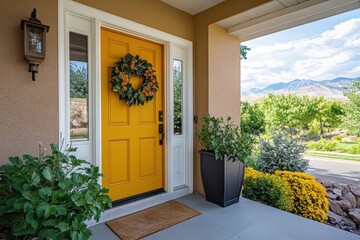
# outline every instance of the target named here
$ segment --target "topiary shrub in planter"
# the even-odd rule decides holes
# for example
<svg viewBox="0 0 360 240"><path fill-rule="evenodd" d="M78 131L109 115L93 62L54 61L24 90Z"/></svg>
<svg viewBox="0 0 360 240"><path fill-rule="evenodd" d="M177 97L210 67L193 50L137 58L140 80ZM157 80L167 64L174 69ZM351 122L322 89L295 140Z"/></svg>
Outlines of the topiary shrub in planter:
<svg viewBox="0 0 360 240"><path fill-rule="evenodd" d="M202 151L200 151L200 160L201 174L206 200L225 207L234 203L238 202L241 190L245 166L244 160L251 155L252 149L255 142L254 136L246 132L242 132L239 126L232 123L230 116L226 119L214 117L208 115L203 118L203 126L196 132L202 146Z"/></svg>
<svg viewBox="0 0 360 240"><path fill-rule="evenodd" d="M19 157L9 157L10 163L5 165L0 166L0 233L5 236L5 239L30 239L37 237L40 239L62 239L85 240L91 236L91 232L83 222L92 218L99 222L100 215L104 210L106 206L111 207L111 201L107 194L108 190L101 187L97 182L101 176L98 168L83 160L79 160L74 156L70 154L76 150L70 147L62 151L57 145L51 144L51 154L47 156L44 155L44 151L39 146L39 157L24 155L22 159Z"/></svg>
<svg viewBox="0 0 360 240"><path fill-rule="evenodd" d="M279 209L286 211L291 211L293 208L293 203L291 190L284 180L281 177L274 175L260 172L248 167L245 171L244 182L244 187L242 192L242 196L252 200L261 202Z"/></svg>
<svg viewBox="0 0 360 240"><path fill-rule="evenodd" d="M294 138L287 137L284 133L278 132L273 135L271 139L267 140L260 139L259 154L257 161L257 167L260 171L269 173L273 173L278 170L284 170L296 172L303 172L307 170L309 166L308 160L303 158L302 154L305 150L305 146L297 142L298 141Z"/></svg>
<svg viewBox="0 0 360 240"><path fill-rule="evenodd" d="M327 193L323 186L318 182L317 183L316 178L308 174L303 173L299 172L281 171L276 171L275 174L283 179L290 186L292 198L294 203L293 208L291 212L296 214L316 221L323 222L328 219L327 214L329 210L329 203L327 197Z"/></svg>

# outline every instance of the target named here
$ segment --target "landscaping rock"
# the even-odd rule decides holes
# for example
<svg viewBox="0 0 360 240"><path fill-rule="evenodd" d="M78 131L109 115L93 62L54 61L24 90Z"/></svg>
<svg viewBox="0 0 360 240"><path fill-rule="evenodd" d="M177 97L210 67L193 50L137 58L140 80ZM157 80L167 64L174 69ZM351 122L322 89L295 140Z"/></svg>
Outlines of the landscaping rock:
<svg viewBox="0 0 360 240"><path fill-rule="evenodd" d="M349 210L349 214L348 212L349 217L353 220L354 223L359 224L360 224L360 209L358 208L354 209Z"/></svg>
<svg viewBox="0 0 360 240"><path fill-rule="evenodd" d="M323 180L322 182L321 182L324 187L324 188L328 189L329 188L333 188L334 186L334 182L330 181Z"/></svg>
<svg viewBox="0 0 360 240"><path fill-rule="evenodd" d="M349 137L345 137L340 141L345 142L356 142L358 138L356 137L358 136L347 136Z"/></svg>
<svg viewBox="0 0 360 240"><path fill-rule="evenodd" d="M322 182L322 183L328 194L328 199L330 206L330 210L328 213L328 219L325 223L332 226L354 233L360 235L360 184L355 185L351 184L344 184L332 183L328 182Z"/></svg>
<svg viewBox="0 0 360 240"><path fill-rule="evenodd" d="M336 194L336 195L341 197L342 195L342 190L338 189L334 188L336 189L333 189L333 193Z"/></svg>
<svg viewBox="0 0 360 240"><path fill-rule="evenodd" d="M357 204L357 201L354 195L350 192L345 192L347 193L343 193L343 195L344 199L348 200L351 204L351 208L356 208Z"/></svg>
<svg viewBox="0 0 360 240"><path fill-rule="evenodd" d="M332 212L338 215L343 216L344 214L343 210L340 207L334 200L329 199L330 209Z"/></svg>
<svg viewBox="0 0 360 240"><path fill-rule="evenodd" d="M338 200L339 198L339 196L334 194L332 191L328 191L328 198L334 200Z"/></svg>
<svg viewBox="0 0 360 240"><path fill-rule="evenodd" d="M336 189L339 189L343 191L343 192L345 191L349 191L349 187L348 184L340 183L334 183L333 187Z"/></svg>
<svg viewBox="0 0 360 240"><path fill-rule="evenodd" d="M353 222L349 219L345 217L337 215L332 212L329 212L328 215L328 219L326 223L330 225L350 232L357 233L357 229L355 223Z"/></svg>
<svg viewBox="0 0 360 240"><path fill-rule="evenodd" d="M346 200L348 199L343 198L340 200L334 202L344 211L346 211L352 208L352 206L350 202L351 201Z"/></svg>
<svg viewBox="0 0 360 240"><path fill-rule="evenodd" d="M350 190L355 196L360 197L360 184L356 185L352 185L350 186Z"/></svg>

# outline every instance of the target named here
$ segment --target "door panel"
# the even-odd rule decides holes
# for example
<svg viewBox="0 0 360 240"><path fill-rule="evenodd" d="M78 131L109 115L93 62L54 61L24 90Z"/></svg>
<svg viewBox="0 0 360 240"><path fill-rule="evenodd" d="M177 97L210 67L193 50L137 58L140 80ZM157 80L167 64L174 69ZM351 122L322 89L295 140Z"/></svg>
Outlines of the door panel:
<svg viewBox="0 0 360 240"><path fill-rule="evenodd" d="M154 138L140 138L139 145L139 177L141 178L145 178L149 177L156 176L156 154L154 150L155 148L156 150L156 142Z"/></svg>
<svg viewBox="0 0 360 240"><path fill-rule="evenodd" d="M130 175L129 171L130 165L129 150L128 152L129 146L129 141L127 140L115 140L113 141L109 141L109 168L112 169L118 169L118 171L110 171L109 180L109 184L112 185L122 183L126 183L130 181Z"/></svg>
<svg viewBox="0 0 360 240"><path fill-rule="evenodd" d="M107 111L109 122L108 121L109 126L122 125L129 125L129 108L125 107L118 107L119 105L119 96L116 94L112 94L108 94L108 102ZM107 88L109 92L110 93L112 90L112 83L110 79L107 83L108 87ZM111 68L109 68L108 75L109 76L111 76ZM107 107L105 106L103 105L103 107Z"/></svg>
<svg viewBox="0 0 360 240"><path fill-rule="evenodd" d="M164 124L158 120L158 112L163 110L163 46L160 44L141 39L111 30L102 27L101 32L101 54L102 76L101 82L102 90L102 156L103 186L110 189L109 194L113 201L123 199L154 190L160 189L164 187L163 167L164 145L160 145L159 141L161 137L159 133L159 124ZM143 105L132 105L130 108L123 100L119 100L119 94L112 91L111 74L111 70L117 61L127 53L134 55L138 54L141 59L145 59L152 64L155 71L159 85L159 89L155 98ZM135 76L131 76L131 82L135 88L141 83L142 79Z"/></svg>

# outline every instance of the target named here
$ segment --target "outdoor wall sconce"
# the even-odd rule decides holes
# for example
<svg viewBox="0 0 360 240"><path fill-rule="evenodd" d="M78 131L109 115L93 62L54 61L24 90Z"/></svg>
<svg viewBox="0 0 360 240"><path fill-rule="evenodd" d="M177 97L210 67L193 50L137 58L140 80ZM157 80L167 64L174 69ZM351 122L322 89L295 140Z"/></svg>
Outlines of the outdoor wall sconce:
<svg viewBox="0 0 360 240"><path fill-rule="evenodd" d="M32 80L35 81L36 77L35 75L38 71L38 67L41 62L45 59L46 53L46 34L49 30L50 27L42 24L40 20L36 18L36 9L34 8L32 12L29 20L21 20L21 27L24 31L24 59L28 61L29 65L29 72L32 72Z"/></svg>

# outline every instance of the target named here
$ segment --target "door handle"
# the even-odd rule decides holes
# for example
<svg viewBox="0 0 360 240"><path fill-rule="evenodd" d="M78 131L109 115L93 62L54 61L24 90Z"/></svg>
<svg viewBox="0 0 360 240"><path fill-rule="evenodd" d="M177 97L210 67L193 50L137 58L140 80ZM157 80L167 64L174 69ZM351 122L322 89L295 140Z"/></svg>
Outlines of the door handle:
<svg viewBox="0 0 360 240"><path fill-rule="evenodd" d="M164 128L163 124L159 124L159 134L161 134L161 139L159 141L159 145L163 145L164 133Z"/></svg>

